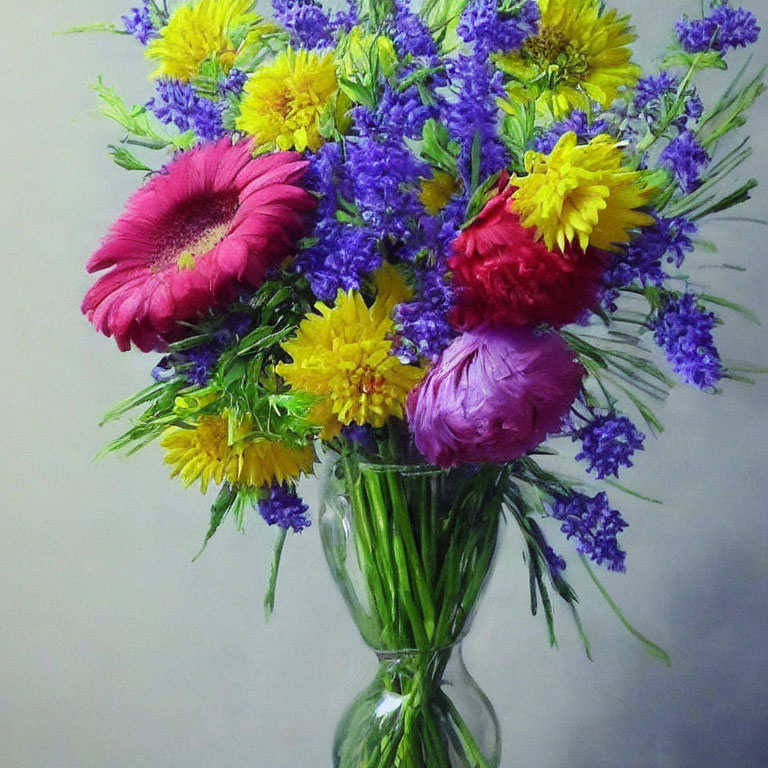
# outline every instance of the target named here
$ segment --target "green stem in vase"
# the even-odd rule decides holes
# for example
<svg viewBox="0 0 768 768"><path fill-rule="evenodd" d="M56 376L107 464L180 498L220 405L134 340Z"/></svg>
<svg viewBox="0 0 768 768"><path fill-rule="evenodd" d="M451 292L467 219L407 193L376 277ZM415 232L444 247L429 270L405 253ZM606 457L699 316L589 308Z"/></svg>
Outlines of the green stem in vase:
<svg viewBox="0 0 768 768"><path fill-rule="evenodd" d="M424 573L424 567L415 540L411 521L407 505L407 499L393 472L387 472L386 476L391 498L395 524L403 540L407 557L408 570L414 583L422 612L423 620L423 629L428 642L434 637L435 621L435 610L432 595ZM422 647L428 647L425 642Z"/></svg>

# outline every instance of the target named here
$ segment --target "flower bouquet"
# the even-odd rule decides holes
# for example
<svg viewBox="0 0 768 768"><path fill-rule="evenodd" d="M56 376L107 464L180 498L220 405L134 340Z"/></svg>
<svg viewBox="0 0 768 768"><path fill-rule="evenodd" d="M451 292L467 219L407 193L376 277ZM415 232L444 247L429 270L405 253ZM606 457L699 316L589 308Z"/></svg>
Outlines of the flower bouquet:
<svg viewBox="0 0 768 768"><path fill-rule="evenodd" d="M309 510L296 491L299 479L317 472L325 478L318 526L329 566L362 636L380 658L376 678L348 709L337 731L333 765L345 768L494 768L500 764L500 733L492 706L463 666L460 649L491 568L502 520L520 528L533 613L541 607L554 645L554 606L565 602L590 653L555 532L570 540L599 590L629 629L665 662L667 654L631 626L604 590L593 566L625 571L620 535L628 525L605 491L640 495L617 482L646 438L663 430L656 409L678 379L711 394L725 378L747 383L760 367L720 358L712 333L727 313L751 313L697 283L698 223L747 200L756 181L731 182L731 174L750 158L749 145L738 135L747 111L763 90L763 72L738 71L715 103L705 104L695 85L703 70L726 70L728 53L756 41L760 29L752 12L714 0L698 16L681 18L657 70L645 74L632 60L630 19L596 0L427 0L417 10L405 0L361 0L333 13L314 0L274 0L271 19L260 15L251 0L196 0L172 4L145 0L115 24L78 28L135 36L153 65L154 95L143 105L128 106L101 78L94 86L104 113L123 129L110 152L118 166L147 176L86 266L101 275L86 294L81 310L97 330L114 339L120 349L157 353L150 385L106 414L107 422L137 411L128 430L104 450L133 452L158 439L174 474L187 486L216 487L205 544L228 516L241 528L254 510L279 532L266 604L272 610L280 556L288 535L310 526ZM551 458L575 441L584 479L564 476Z"/></svg>

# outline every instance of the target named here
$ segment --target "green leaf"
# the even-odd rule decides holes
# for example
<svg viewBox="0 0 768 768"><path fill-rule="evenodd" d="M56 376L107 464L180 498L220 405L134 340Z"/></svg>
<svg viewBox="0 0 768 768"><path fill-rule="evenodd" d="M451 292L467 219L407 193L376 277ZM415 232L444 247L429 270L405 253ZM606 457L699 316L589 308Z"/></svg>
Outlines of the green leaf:
<svg viewBox="0 0 768 768"><path fill-rule="evenodd" d="M761 375L768 374L768 367L762 365L751 363L747 361L733 361L725 360L725 364L729 372L748 373L758 374Z"/></svg>
<svg viewBox="0 0 768 768"><path fill-rule="evenodd" d="M676 49L662 60L661 68L666 69L676 67L681 67L687 69L692 69L694 73L699 70L708 69L712 69L727 70L727 65L720 53L716 51L709 51L697 53L689 53L681 49Z"/></svg>
<svg viewBox="0 0 768 768"><path fill-rule="evenodd" d="M585 631L574 601L569 601L569 605L571 609L574 622L577 628L578 633L584 647L585 653L589 661L594 661L591 651L591 643Z"/></svg>
<svg viewBox="0 0 768 768"><path fill-rule="evenodd" d="M124 147L113 145L108 145L109 153L117 165L127 170L131 170L148 172L152 172L152 169L142 162L132 153Z"/></svg>
<svg viewBox="0 0 768 768"><path fill-rule="evenodd" d="M361 84L342 77L339 81L339 87L353 102L367 106L372 109L375 108L375 102L369 90Z"/></svg>
<svg viewBox="0 0 768 768"><path fill-rule="evenodd" d="M269 585L264 601L265 617L268 622L274 610L277 582L282 555L287 536L287 531L281 528L279 532L275 547L273 559L271 564Z"/></svg>
<svg viewBox="0 0 768 768"><path fill-rule="evenodd" d="M730 209L751 199L748 193L759 185L755 178L749 180L736 190L703 210L696 213L693 219L697 221L709 215Z"/></svg>
<svg viewBox="0 0 768 768"><path fill-rule="evenodd" d="M427 25L444 51L452 50L458 46L460 42L456 31L460 17L469 0L427 0L422 4L421 15Z"/></svg>
<svg viewBox="0 0 768 768"><path fill-rule="evenodd" d="M100 33L107 33L121 35L126 35L130 34L126 30L117 28L114 23L99 22L93 24L77 26L63 30L54 32L54 35L64 35L97 32Z"/></svg>
<svg viewBox="0 0 768 768"><path fill-rule="evenodd" d="M663 501L658 499L647 496L633 490L615 481L608 478L604 478L604 482L613 487L629 495L644 501L654 504L663 505Z"/></svg>
<svg viewBox="0 0 768 768"><path fill-rule="evenodd" d="M733 84L710 112L701 118L697 131L697 135L704 147L708 148L729 132L744 125L745 121L743 113L750 108L765 90L764 80L767 68L762 68L753 79L748 82L741 90L737 90L736 85L741 79L745 71L745 67L739 74Z"/></svg>
<svg viewBox="0 0 768 768"><path fill-rule="evenodd" d="M455 176L457 172L455 145L452 144L448 130L443 123L431 118L424 125L420 150L423 157L431 164Z"/></svg>
<svg viewBox="0 0 768 768"><path fill-rule="evenodd" d="M238 492L233 487L226 483L220 490L211 508L211 516L208 531L206 535L201 549L193 559L193 563L202 555L210 541L231 509L237 498Z"/></svg>
<svg viewBox="0 0 768 768"><path fill-rule="evenodd" d="M99 76L96 83L90 86L98 95L102 103L100 111L106 117L116 122L131 134L139 139L148 140L141 145L151 148L161 149L167 147L183 150L189 149L195 142L194 131L188 131L178 136L171 136L152 120L145 106L135 105L129 108L114 88L107 87ZM128 140L124 143L138 143L134 140Z"/></svg>
<svg viewBox="0 0 768 768"><path fill-rule="evenodd" d="M168 384L161 382L156 382L112 407L103 417L99 426L103 426L107 423L115 420L119 418L129 411L153 399L163 391Z"/></svg>
<svg viewBox="0 0 768 768"><path fill-rule="evenodd" d="M609 606L630 633L643 643L650 655L669 667L671 666L671 660L667 652L649 639L632 625L624 615L621 610L611 597L603 585L599 580L584 556L580 556L580 559L592 580Z"/></svg>
<svg viewBox="0 0 768 768"><path fill-rule="evenodd" d="M473 137L470 154L471 182L471 192L474 193L478 188L480 184L480 178L482 155L482 139L479 131L476 131Z"/></svg>
<svg viewBox="0 0 768 768"><path fill-rule="evenodd" d="M649 428L658 435L664 431L664 427L648 405L643 402L639 397L623 386L617 385L622 392L628 397L638 411Z"/></svg>
<svg viewBox="0 0 768 768"><path fill-rule="evenodd" d="M708 294L699 294L698 297L702 302L719 306L729 309L741 315L755 324L761 326L762 322L755 312L748 308L742 305L720 297Z"/></svg>

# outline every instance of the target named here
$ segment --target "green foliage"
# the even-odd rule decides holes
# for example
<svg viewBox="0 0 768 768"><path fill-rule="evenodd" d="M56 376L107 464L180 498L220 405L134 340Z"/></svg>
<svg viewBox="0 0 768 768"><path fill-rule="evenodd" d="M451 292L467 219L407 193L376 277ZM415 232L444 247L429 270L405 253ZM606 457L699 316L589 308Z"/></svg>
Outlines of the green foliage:
<svg viewBox="0 0 768 768"><path fill-rule="evenodd" d="M443 52L447 52L456 48L460 44L457 29L461 15L469 0L425 0L421 9L421 15L425 22L432 32Z"/></svg>
<svg viewBox="0 0 768 768"><path fill-rule="evenodd" d="M650 430L657 434L663 432L663 425L643 398L649 398L663 403L676 382L651 361L651 352L643 346L639 337L623 334L610 334L602 338L564 331L563 336L578 356L580 361L591 376L603 398L598 398L595 393L591 394L590 405L612 409L620 394L628 398ZM651 307L658 306L660 299L655 296L655 287L649 285L646 296ZM629 352L621 347L632 345L635 351ZM643 333L646 329L642 321L639 326Z"/></svg>
<svg viewBox="0 0 768 768"><path fill-rule="evenodd" d="M208 544L235 503L238 495L237 490L228 483L225 483L220 490L211 508L211 516L208 530L201 548L197 555L193 558L193 562L199 558L205 550Z"/></svg>
<svg viewBox="0 0 768 768"><path fill-rule="evenodd" d="M133 170L147 172L152 172L152 169L145 164L140 160L127 148L110 144L108 147L109 154L117 165L127 170Z"/></svg>
<svg viewBox="0 0 768 768"><path fill-rule="evenodd" d="M281 528L278 532L270 573L269 585L265 596L264 603L265 617L268 621L274 610L277 582L284 547L287 537L287 531Z"/></svg>
<svg viewBox="0 0 768 768"><path fill-rule="evenodd" d="M648 652L659 661L669 667L671 666L671 660L667 652L649 639L632 625L609 594L594 572L592 568L585 557L581 556L580 559L593 582L604 599L611 609L630 633L642 642Z"/></svg>
<svg viewBox="0 0 768 768"><path fill-rule="evenodd" d="M712 50L704 52L694 53L687 52L676 46L662 61L660 66L665 69L669 68L680 67L692 71L693 73L707 69L713 69L726 70L727 66L721 53Z"/></svg>
<svg viewBox="0 0 768 768"><path fill-rule="evenodd" d="M311 293L299 277L268 280L247 304L234 304L226 314L245 313L252 317L255 328L222 353L208 385L201 388L187 383L183 376L183 368L170 381L153 384L115 407L105 417L102 423L114 420L141 406L146 407L128 431L107 445L100 455L125 451L133 453L157 439L170 427L190 427L203 415L228 412L231 439L247 417L252 428L241 440L267 439L298 447L305 446L316 438L317 428L308 417L317 400L316 396L288 390L274 374L274 365L287 358L279 345L295 332L303 316L311 310ZM180 353L212 342L222 327L222 314L212 312L195 324L189 326L190 336L170 345L170 351Z"/></svg>
<svg viewBox="0 0 768 768"><path fill-rule="evenodd" d="M422 157L433 166L450 174L455 177L457 173L457 159L460 149L458 143L451 140L448 130L443 123L431 118L424 125L421 144L419 148Z"/></svg>
<svg viewBox="0 0 768 768"><path fill-rule="evenodd" d="M524 173L524 156L526 151L531 149L536 132L536 102L521 103L516 101L514 113L505 115L502 125L501 137L509 151L512 161L511 170L520 173Z"/></svg>
<svg viewBox="0 0 768 768"><path fill-rule="evenodd" d="M177 136L173 136L166 132L150 115L146 108L141 105L135 105L128 107L114 89L105 85L100 77L91 87L98 95L101 101L100 112L106 117L116 122L126 130L128 135L122 142L132 144L156 150L168 148L179 150L185 150L191 148L195 143L194 133L189 131Z"/></svg>
<svg viewBox="0 0 768 768"><path fill-rule="evenodd" d="M99 22L93 24L77 26L53 33L59 35L64 35L86 33L105 33L121 35L126 35L130 34L126 30L118 28L114 23Z"/></svg>
<svg viewBox="0 0 768 768"><path fill-rule="evenodd" d="M712 109L702 117L697 130L697 134L703 146L709 148L730 132L743 126L746 122L745 113L763 93L766 87L764 82L767 69L763 68L750 80L743 86L741 85L749 65L748 61L734 79L728 88Z"/></svg>

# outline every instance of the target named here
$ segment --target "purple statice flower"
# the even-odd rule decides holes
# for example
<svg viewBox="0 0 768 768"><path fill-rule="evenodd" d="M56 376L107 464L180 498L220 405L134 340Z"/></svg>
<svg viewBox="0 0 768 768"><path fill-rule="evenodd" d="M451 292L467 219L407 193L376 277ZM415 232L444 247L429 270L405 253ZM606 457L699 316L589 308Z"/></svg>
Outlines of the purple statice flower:
<svg viewBox="0 0 768 768"><path fill-rule="evenodd" d="M307 276L314 294L321 300L330 301L336 297L338 290L359 290L365 277L381 265L381 254L377 246L377 236L368 227L352 225L339 221L337 217L339 195L349 199L353 198L353 187L348 183L340 146L335 143L326 143L311 159L307 180L308 188L319 196L316 212L316 224L313 234L314 242L297 256L295 263L296 269Z"/></svg>
<svg viewBox="0 0 768 768"><path fill-rule="evenodd" d="M329 142L322 145L317 152L309 156L310 163L305 182L309 190L319 197L316 213L318 219L323 220L334 217L338 207L337 198L339 193L348 197L350 193L345 179L342 150L340 145L334 142Z"/></svg>
<svg viewBox="0 0 768 768"><path fill-rule="evenodd" d="M428 119L439 117L439 109L434 105L425 104L417 86L412 86L400 92L394 90L386 83L373 123L368 117L366 133L372 133L382 129L390 137L404 137L417 140L421 139L424 125ZM358 116L361 120L360 128L365 122L365 118Z"/></svg>
<svg viewBox="0 0 768 768"><path fill-rule="evenodd" d="M334 43L330 18L323 8L321 3L316 0L271 0L275 16L282 26L291 33L293 44L302 48L311 49L323 47L330 47Z"/></svg>
<svg viewBox="0 0 768 768"><path fill-rule="evenodd" d="M198 97L192 85L173 78L159 79L156 85L157 96L149 100L146 105L164 125L173 124L182 132L189 130L198 104Z"/></svg>
<svg viewBox="0 0 768 768"><path fill-rule="evenodd" d="M223 102L217 102L204 98L199 98L191 117L195 133L202 141L215 141L224 136L225 132L222 121Z"/></svg>
<svg viewBox="0 0 768 768"><path fill-rule="evenodd" d="M675 25L676 34L683 50L690 53L704 52L710 49L722 53L731 48L745 47L757 41L761 30L753 13L742 8L734 8L729 5L728 0L714 0L710 3L711 13L701 19L690 19L684 16Z"/></svg>
<svg viewBox="0 0 768 768"><path fill-rule="evenodd" d="M348 33L359 23L359 14L356 0L347 0L347 10L340 10L335 13L331 23L334 30L341 31Z"/></svg>
<svg viewBox="0 0 768 768"><path fill-rule="evenodd" d="M678 78L667 70L662 70L657 76L651 75L639 80L633 105L639 116L649 123L658 122L662 117L665 103L669 109L675 102L680 83ZM682 114L673 123L680 131L684 131L689 120L697 120L703 112L703 104L695 89L689 88L684 95Z"/></svg>
<svg viewBox="0 0 768 768"><path fill-rule="evenodd" d="M216 345L208 344L180 353L175 353L163 357L150 373L157 382L166 382L177 377L181 377L190 384L200 387L207 385L217 362L219 358L220 350Z"/></svg>
<svg viewBox="0 0 768 768"><path fill-rule="evenodd" d="M285 530L292 530L296 533L300 533L312 524L307 515L308 507L296 493L295 489L286 485L274 485L270 490L268 496L258 502L258 509L263 519L270 525L276 525Z"/></svg>
<svg viewBox="0 0 768 768"><path fill-rule="evenodd" d="M416 157L403 140L402 127L380 109L375 113L364 106L353 110L359 140L347 142L347 154L346 173L351 187L352 199L364 224L380 239L391 237L396 240L406 241L412 238L415 223L425 212L418 197L416 184L420 178L428 175L428 167Z"/></svg>
<svg viewBox="0 0 768 768"><path fill-rule="evenodd" d="M660 156L659 162L673 173L676 181L683 192L688 194L694 191L701 183L701 175L708 165L711 159L709 155L699 142L695 133L690 130L685 130L669 143Z"/></svg>
<svg viewBox="0 0 768 768"><path fill-rule="evenodd" d="M494 52L507 52L519 49L528 37L536 35L540 16L539 3L528 0L515 8L512 12L500 12L497 0L470 0L462 13L457 32L465 42L473 44L476 56L485 60Z"/></svg>
<svg viewBox="0 0 768 768"><path fill-rule="evenodd" d="M469 204L468 196L464 195L462 196L454 197L446 206L441 213L442 225L440 230L436 238L435 251L441 254L449 254L451 251L451 245L459 234L462 227L466 220L467 209Z"/></svg>
<svg viewBox="0 0 768 768"><path fill-rule="evenodd" d="M601 492L593 497L574 491L568 496L554 496L551 506L551 513L554 518L562 523L561 530L569 539L575 538L577 542L576 551L588 557L598 565L605 563L608 570L625 572L626 553L618 546L617 535L628 526L618 510L612 509L605 492Z"/></svg>
<svg viewBox="0 0 768 768"><path fill-rule="evenodd" d="M151 372L152 378L159 383L163 383L169 381L175 377L177 373L172 355L165 355L154 367Z"/></svg>
<svg viewBox="0 0 768 768"><path fill-rule="evenodd" d="M696 121L702 116L704 110L703 103L698 94L695 91L690 94L685 103L684 108L685 116L689 119Z"/></svg>
<svg viewBox="0 0 768 768"><path fill-rule="evenodd" d="M640 112L652 109L657 109L664 97L675 93L679 85L679 79L667 70L663 70L656 76L650 75L640 79L637 84L634 102L634 107Z"/></svg>
<svg viewBox="0 0 768 768"><path fill-rule="evenodd" d="M201 387L207 385L221 353L222 348L216 343L186 350L180 357L183 361L183 377L191 384Z"/></svg>
<svg viewBox="0 0 768 768"><path fill-rule="evenodd" d="M457 335L448 321L448 315L452 306L452 289L446 278L447 267L442 259L436 266L427 269L420 275L420 284L416 299L397 305L393 314L397 331L402 337L396 348L396 354L403 362L414 363L421 357L425 357L434 362Z"/></svg>
<svg viewBox="0 0 768 768"><path fill-rule="evenodd" d="M204 141L215 141L225 134L222 121L222 114L227 102L213 101L199 96L191 84L170 78L157 80L157 96L149 100L146 105L163 124L173 124L182 132L193 129L198 138Z"/></svg>
<svg viewBox="0 0 768 768"><path fill-rule="evenodd" d="M341 432L342 436L352 443L357 445L363 450L372 453L376 452L376 444L373 429L370 425L360 425L353 423L351 424L342 426Z"/></svg>
<svg viewBox="0 0 768 768"><path fill-rule="evenodd" d="M209 341L192 348L165 356L153 370L152 375L156 381L167 381L177 376L184 378L188 383L201 387L208 384L223 351L224 351L242 338L253 329L253 318L249 313L233 312L222 317L220 326L213 334Z"/></svg>
<svg viewBox="0 0 768 768"><path fill-rule="evenodd" d="M550 545L545 545L544 554L552 579L557 580L566 568L566 562Z"/></svg>
<svg viewBox="0 0 768 768"><path fill-rule="evenodd" d="M636 428L629 418L612 411L601 413L592 410L592 419L573 434L572 439L581 441L582 445L581 451L575 456L575 460L585 460L589 462L587 472L594 472L598 479L603 479L610 474L618 478L618 471L621 466L628 468L632 466L631 458L635 451L644 449L645 435Z"/></svg>
<svg viewBox="0 0 768 768"><path fill-rule="evenodd" d="M241 93L246 82L249 76L248 73L234 67L219 85L219 91L223 98L230 94L237 95Z"/></svg>
<svg viewBox="0 0 768 768"><path fill-rule="evenodd" d="M555 123L543 134L535 140L535 151L545 154L551 153L562 136L570 132L574 132L581 143L587 143L592 139L608 130L608 126L606 120L592 120L583 110L574 110L569 117Z"/></svg>
<svg viewBox="0 0 768 768"><path fill-rule="evenodd" d="M458 88L456 101L443 105L443 117L451 135L460 145L458 168L467 189L472 191L472 148L476 141L481 146L479 177L480 183L508 165L508 157L504 146L498 135L499 112L496 101L504 96L503 74L488 63L476 57L461 55L451 63L449 74L452 81Z"/></svg>
<svg viewBox="0 0 768 768"><path fill-rule="evenodd" d="M377 246L377 235L369 228L345 224L333 219L318 223L314 235L317 241L302 252L295 262L297 271L306 275L315 296L325 302L335 299L338 291L360 290L365 277L381 266L382 256Z"/></svg>
<svg viewBox="0 0 768 768"><path fill-rule="evenodd" d="M399 55L404 58L409 55L418 58L425 58L436 63L439 57L437 45L430 31L420 17L411 10L409 0L395 0L393 19L394 24L393 37L393 42Z"/></svg>
<svg viewBox="0 0 768 768"><path fill-rule="evenodd" d="M630 285L636 281L644 285L648 284L661 285L668 276L662 267L664 261L678 268L682 265L686 254L694 250L692 239L698 228L692 221L683 217L664 218L656 216L655 224L642 230L640 234L620 251L613 254L611 262L604 278L604 285L609 288L618 288Z"/></svg>
<svg viewBox="0 0 768 768"><path fill-rule="evenodd" d="M372 138L348 146L348 161L350 177L353 185L354 202L366 226L380 239L391 237L397 240L408 240L412 233L413 221L423 215L423 207L413 186L419 177L427 175L422 165L408 148L400 142L378 142Z"/></svg>
<svg viewBox="0 0 768 768"><path fill-rule="evenodd" d="M154 37L158 35L151 17L149 7L150 0L142 0L141 6L132 8L127 14L121 17L126 32L134 36L141 44L146 45Z"/></svg>
<svg viewBox="0 0 768 768"><path fill-rule="evenodd" d="M715 314L702 309L698 304L696 297L690 293L685 293L675 297L670 297L649 323L650 329L654 331L654 342L664 350L673 370L687 383L705 391L713 391L717 383L724 375L723 367L712 336L712 331L717 321Z"/></svg>

